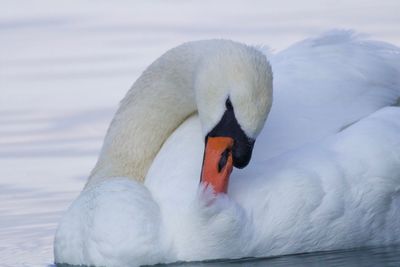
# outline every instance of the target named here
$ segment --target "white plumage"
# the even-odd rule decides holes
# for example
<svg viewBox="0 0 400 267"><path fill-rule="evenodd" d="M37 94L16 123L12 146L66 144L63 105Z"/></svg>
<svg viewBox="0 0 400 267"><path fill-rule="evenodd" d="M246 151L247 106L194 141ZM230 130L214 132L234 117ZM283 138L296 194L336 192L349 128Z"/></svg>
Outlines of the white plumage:
<svg viewBox="0 0 400 267"><path fill-rule="evenodd" d="M126 177L115 177L89 185L72 205L61 222L55 238L55 262L105 266L133 266L166 262L273 255L400 243L400 107L394 106L400 96L400 50L388 44L366 40L349 32L336 31L298 43L270 58L274 77L274 100L271 111L264 128L257 139L252 160L247 168L233 171L227 195L214 196L209 190L199 189L199 180L204 146L202 128L197 115L191 116L170 135L152 162L143 184Z"/></svg>

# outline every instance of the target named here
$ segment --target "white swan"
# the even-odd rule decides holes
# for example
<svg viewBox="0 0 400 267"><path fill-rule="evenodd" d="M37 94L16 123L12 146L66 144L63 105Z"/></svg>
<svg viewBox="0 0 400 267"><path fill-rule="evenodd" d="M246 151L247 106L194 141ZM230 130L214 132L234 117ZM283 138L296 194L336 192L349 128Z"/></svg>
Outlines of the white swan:
<svg viewBox="0 0 400 267"><path fill-rule="evenodd" d="M55 237L55 262L62 263L107 266L133 266L166 262L273 255L374 245L400 243L400 108L394 105L400 98L400 49L387 44L365 40L348 32L331 32L320 37L301 42L270 58L274 74L274 102L265 127L259 135L271 105L271 72L265 57L255 49L229 41L204 41L185 44L169 51L147 69L124 98L107 134L99 160L85 188L63 217ZM232 165L243 167L249 162L254 138L257 138L251 162L247 168L234 171L228 181ZM199 186L200 173L203 183Z"/></svg>

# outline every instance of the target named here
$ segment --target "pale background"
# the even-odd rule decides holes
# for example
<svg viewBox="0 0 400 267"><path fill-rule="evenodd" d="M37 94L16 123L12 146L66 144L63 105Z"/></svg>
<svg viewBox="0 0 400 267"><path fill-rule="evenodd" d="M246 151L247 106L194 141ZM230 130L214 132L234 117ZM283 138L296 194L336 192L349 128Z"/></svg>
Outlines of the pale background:
<svg viewBox="0 0 400 267"><path fill-rule="evenodd" d="M144 68L166 50L185 41L212 38L226 38L257 45L266 45L276 52L303 38L313 36L333 28L353 29L370 35L374 38L400 45L400 1L395 0L383 1L316 1L234 1L230 0L210 1L108 1L0 0L0 266L44 266L53 262L52 242L57 223L63 212L80 191L97 157L105 132L119 101Z"/></svg>

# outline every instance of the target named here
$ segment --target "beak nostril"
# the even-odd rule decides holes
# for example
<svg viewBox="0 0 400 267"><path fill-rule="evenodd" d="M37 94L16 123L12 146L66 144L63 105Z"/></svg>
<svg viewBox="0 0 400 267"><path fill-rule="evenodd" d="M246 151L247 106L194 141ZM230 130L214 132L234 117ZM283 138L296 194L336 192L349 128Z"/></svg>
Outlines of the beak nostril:
<svg viewBox="0 0 400 267"><path fill-rule="evenodd" d="M223 153L222 152L221 157L218 163L218 172L221 172L222 170L225 166L228 160L229 155L230 151L230 149L228 148L226 149L225 149Z"/></svg>

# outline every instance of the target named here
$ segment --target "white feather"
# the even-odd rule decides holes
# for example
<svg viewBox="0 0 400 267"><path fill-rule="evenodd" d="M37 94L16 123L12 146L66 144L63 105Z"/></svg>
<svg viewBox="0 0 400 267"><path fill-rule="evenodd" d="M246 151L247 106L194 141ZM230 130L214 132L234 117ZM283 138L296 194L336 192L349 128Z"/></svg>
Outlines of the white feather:
<svg viewBox="0 0 400 267"><path fill-rule="evenodd" d="M55 261L76 264L118 266L133 266L166 262L276 255L304 252L400 243L400 107L390 107L400 98L400 49L387 44L367 40L348 32L332 32L320 37L301 42L271 58L274 75L274 103L266 125L257 140L252 161L246 169L233 171L228 194L216 196L198 185L203 153L202 125L197 115L191 116L170 135L151 164L144 185L128 178L108 179L87 188L72 205L61 222L55 238Z"/></svg>

